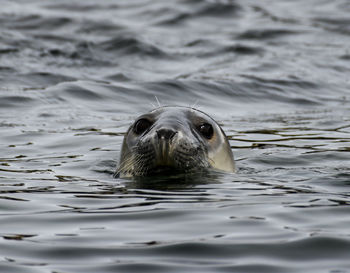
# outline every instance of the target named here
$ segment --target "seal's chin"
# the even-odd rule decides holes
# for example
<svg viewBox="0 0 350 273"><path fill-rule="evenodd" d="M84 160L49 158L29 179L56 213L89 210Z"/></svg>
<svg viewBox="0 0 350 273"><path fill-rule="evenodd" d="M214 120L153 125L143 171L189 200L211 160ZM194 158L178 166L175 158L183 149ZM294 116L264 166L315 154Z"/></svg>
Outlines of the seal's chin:
<svg viewBox="0 0 350 273"><path fill-rule="evenodd" d="M151 168L149 169L147 174L150 175L155 175L168 174L166 175L173 174L178 174L179 172L181 173L182 171L177 168L178 167L172 166L158 165Z"/></svg>

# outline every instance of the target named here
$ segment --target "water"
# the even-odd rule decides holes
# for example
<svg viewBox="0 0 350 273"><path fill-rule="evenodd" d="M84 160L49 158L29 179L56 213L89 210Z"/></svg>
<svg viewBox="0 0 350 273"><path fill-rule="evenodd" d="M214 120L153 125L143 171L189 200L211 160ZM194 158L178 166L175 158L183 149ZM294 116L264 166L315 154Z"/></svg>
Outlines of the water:
<svg viewBox="0 0 350 273"><path fill-rule="evenodd" d="M76 1L3 0L0 6L0 272L7 272L246 272L326 272L339 273L350 272L350 194L349 190L350 180L350 109L349 105L350 39L349 2L345 0L329 1L312 0L304 1L208 1L192 0ZM157 105L155 96L165 105L195 105L215 118L228 134L238 168L237 174L211 173L206 177L176 177L136 180L114 179L112 175L118 160L123 135L134 118Z"/></svg>

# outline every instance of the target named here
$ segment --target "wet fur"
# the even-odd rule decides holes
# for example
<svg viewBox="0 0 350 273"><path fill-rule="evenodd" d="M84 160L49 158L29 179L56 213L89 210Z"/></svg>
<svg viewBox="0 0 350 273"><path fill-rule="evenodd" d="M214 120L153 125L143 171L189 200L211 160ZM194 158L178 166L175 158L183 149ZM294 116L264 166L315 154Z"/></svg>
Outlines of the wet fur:
<svg viewBox="0 0 350 273"><path fill-rule="evenodd" d="M152 144L150 139L143 141L139 141L125 157L125 158L121 163L116 173L117 177L120 173L135 176L143 176L157 173L165 169L169 168L187 173L192 172L197 172L203 169L207 169L210 165L207 155L207 151L204 145L200 143L196 144L183 140L178 143L173 143L172 151L173 150L171 159L173 164L171 166L163 165L157 165L157 156L156 151Z"/></svg>

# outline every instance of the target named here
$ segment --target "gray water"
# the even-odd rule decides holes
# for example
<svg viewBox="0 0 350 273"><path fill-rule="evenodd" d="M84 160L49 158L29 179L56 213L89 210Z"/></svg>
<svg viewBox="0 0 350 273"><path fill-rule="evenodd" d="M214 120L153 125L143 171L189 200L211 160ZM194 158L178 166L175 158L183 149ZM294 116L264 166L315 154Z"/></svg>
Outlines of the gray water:
<svg viewBox="0 0 350 273"><path fill-rule="evenodd" d="M61 273L76 272L259 272L350 273L350 106L349 102L350 78L350 5L348 0L219 1L189 0L77 1L2 0L0 13L0 272L57 272ZM134 118L158 105L155 97L164 105L195 106L215 118L227 133L239 170L234 174L212 172L206 177L168 177L133 180L112 178L120 151L123 135Z"/></svg>

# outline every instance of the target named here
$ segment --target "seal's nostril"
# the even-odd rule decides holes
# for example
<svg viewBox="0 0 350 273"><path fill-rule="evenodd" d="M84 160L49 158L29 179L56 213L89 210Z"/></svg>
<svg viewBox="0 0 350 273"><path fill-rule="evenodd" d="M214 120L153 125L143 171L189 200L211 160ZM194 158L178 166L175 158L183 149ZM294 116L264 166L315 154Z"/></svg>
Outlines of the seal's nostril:
<svg viewBox="0 0 350 273"><path fill-rule="evenodd" d="M159 139L164 138L162 139L171 140L177 133L178 132L171 129L160 129L156 131L157 134Z"/></svg>

